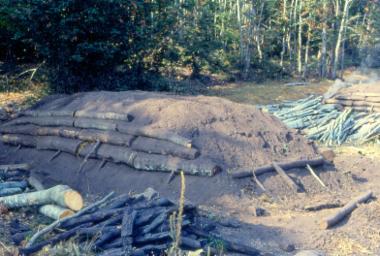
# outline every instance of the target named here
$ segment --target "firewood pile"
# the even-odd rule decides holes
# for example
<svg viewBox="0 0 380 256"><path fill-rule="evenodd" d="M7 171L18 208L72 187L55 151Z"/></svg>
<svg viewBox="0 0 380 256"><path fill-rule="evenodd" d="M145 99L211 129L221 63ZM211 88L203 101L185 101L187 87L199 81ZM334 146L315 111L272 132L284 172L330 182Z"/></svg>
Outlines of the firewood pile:
<svg viewBox="0 0 380 256"><path fill-rule="evenodd" d="M132 123L133 119L132 115L109 112L67 111L33 111L29 110L22 113L19 118L14 119L0 127L0 140L4 143L20 147L33 147L39 150L57 150L55 157L64 152L83 157L83 163L79 168L80 172L89 158L126 164L131 167L139 170L150 171L177 172L181 170L190 175L212 176L220 169L211 159L199 157L201 152L193 147L191 140L178 135L161 130L155 130L137 126Z"/></svg>
<svg viewBox="0 0 380 256"><path fill-rule="evenodd" d="M275 105L266 106L265 109L273 114L284 122L288 127L302 130L310 139L319 141L328 145L339 145L344 143L359 144L378 141L380 134L380 114L372 105L364 106L352 96L350 100L342 100L342 96L336 94L335 98L324 100L323 96L311 96L307 98L295 101L290 101ZM375 99L375 97L368 97L362 99Z"/></svg>
<svg viewBox="0 0 380 256"><path fill-rule="evenodd" d="M45 190L37 180L29 178L30 182L29 187L33 186L41 190L32 191L32 189L17 194L0 197L0 205L10 209L37 206L40 213L49 212L45 215L55 219L51 224L40 230L30 237L32 230L26 225L18 221L12 221L10 225L13 240L16 245L20 245L23 240L27 241L26 245L18 249L20 255L30 255L41 250L46 246L52 246L72 238L78 244L90 245L91 249L95 254L100 255L161 255L171 249L192 250L203 249L212 253L229 252L236 252L248 255L261 255L260 251L253 247L234 242L220 234L217 230L218 225L225 225L209 219L205 214L201 212L194 206L183 201L178 205L166 198L162 197L154 190L150 188L146 189L144 193L134 195L126 194L115 197L113 192L102 199L83 208L83 203L79 193L62 184ZM6 172L9 178L16 177L20 180L27 180L26 176L12 176L16 167ZM59 210L64 209L68 212L58 214ZM0 185L8 184L12 181L4 181ZM5 173L1 172L3 178Z"/></svg>

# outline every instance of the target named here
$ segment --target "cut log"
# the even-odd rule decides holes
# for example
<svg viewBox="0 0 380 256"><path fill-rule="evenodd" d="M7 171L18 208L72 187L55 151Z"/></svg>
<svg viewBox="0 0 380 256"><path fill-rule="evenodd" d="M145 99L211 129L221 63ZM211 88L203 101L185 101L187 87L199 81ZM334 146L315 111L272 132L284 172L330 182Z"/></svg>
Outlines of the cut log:
<svg viewBox="0 0 380 256"><path fill-rule="evenodd" d="M308 160L301 160L289 162L278 163L278 164L282 169L287 170L295 168L305 168L308 163L311 166L320 166L324 164L325 164L325 160L321 157L321 158L312 159ZM234 178L241 178L252 177L253 175L252 171L246 170L237 170L235 171L230 173L230 175ZM258 168L254 170L254 171L257 177L258 176L262 174L270 172L275 171L275 170L272 165L267 165L269 166L263 166Z"/></svg>
<svg viewBox="0 0 380 256"><path fill-rule="evenodd" d="M49 204L42 206L39 209L39 213L40 213L46 216L55 220L60 219L73 215L74 213L73 211L66 208L61 207L57 205Z"/></svg>
<svg viewBox="0 0 380 256"><path fill-rule="evenodd" d="M273 167L283 180L285 181L289 188L296 192L300 192L302 190L299 187L286 173L276 162L273 162L272 165Z"/></svg>
<svg viewBox="0 0 380 256"><path fill-rule="evenodd" d="M75 155L77 152L81 143L81 141L79 140L75 140L57 137L51 136L38 136L40 137L36 137L37 143L37 149L41 150L44 149L55 150L59 150L65 152L70 153Z"/></svg>
<svg viewBox="0 0 380 256"><path fill-rule="evenodd" d="M344 207L340 209L334 214L325 219L321 222L321 228L323 229L327 229L335 225L345 218L348 215L356 208L358 207L358 204L364 203L372 197L372 191L368 191L363 194L349 202Z"/></svg>
<svg viewBox="0 0 380 256"><path fill-rule="evenodd" d="M27 186L28 185L26 181L24 180L20 181L12 181L4 182L0 183L0 191L4 189L13 188L18 188L22 190L24 190Z"/></svg>
<svg viewBox="0 0 380 256"><path fill-rule="evenodd" d="M75 118L74 125L74 127L80 128L84 128L89 129L87 128L102 130L107 130L116 131L117 123L112 121L96 119L84 118Z"/></svg>
<svg viewBox="0 0 380 256"><path fill-rule="evenodd" d="M348 99L328 99L324 102L327 104L339 104L344 106L348 106L367 107L372 107L372 106L376 107L380 107L380 99L378 99L375 103L374 101L370 101L367 99L358 100Z"/></svg>
<svg viewBox="0 0 380 256"><path fill-rule="evenodd" d="M4 143L16 146L20 145L32 147L36 147L37 143L36 138L32 136L26 135L17 135L7 134L1 136L1 141Z"/></svg>
<svg viewBox="0 0 380 256"><path fill-rule="evenodd" d="M46 216L55 220L64 218L70 216L74 214L74 212L66 208L61 207L57 205L52 204L49 204L39 207L39 213L40 213ZM29 176L28 181L29 185L34 188L38 191L44 190L45 189L41 182L36 178L33 176Z"/></svg>
<svg viewBox="0 0 380 256"><path fill-rule="evenodd" d="M193 148L187 148L171 142L151 138L143 137L138 137L132 142L131 148L137 151L139 151L156 154L167 155L177 156L181 158L188 159L194 159L199 156L199 151Z"/></svg>
<svg viewBox="0 0 380 256"><path fill-rule="evenodd" d="M8 208L17 208L25 206L40 205L50 204L55 203L61 206L69 208L76 211L80 210L83 206L83 200L80 194L69 187L64 185L58 185L56 186L45 190L14 195L0 198L0 204L1 204Z"/></svg>
<svg viewBox="0 0 380 256"><path fill-rule="evenodd" d="M45 111L27 110L23 112L22 111L21 115L35 117L74 117L74 111L67 110L63 110Z"/></svg>
<svg viewBox="0 0 380 256"><path fill-rule="evenodd" d="M0 171L5 171L22 170L30 170L31 168L32 167L28 164L24 163L20 164L12 164L4 165L0 165Z"/></svg>
<svg viewBox="0 0 380 256"><path fill-rule="evenodd" d="M19 188L15 187L17 188L8 188L0 189L0 197L8 196L18 194L23 192L23 189Z"/></svg>
<svg viewBox="0 0 380 256"><path fill-rule="evenodd" d="M54 117L21 117L16 119L15 119L5 124L6 125L18 125L33 124L41 126L64 126L73 127L74 123L74 118L70 117L58 117L60 118Z"/></svg>
<svg viewBox="0 0 380 256"><path fill-rule="evenodd" d="M128 114L124 114L111 112L98 112L83 110L79 110L75 112L74 116L76 117L93 118L100 119L117 120L130 122L131 121L134 119L132 115Z"/></svg>
<svg viewBox="0 0 380 256"><path fill-rule="evenodd" d="M182 146L190 148L192 147L192 143L190 139L185 138L176 134L167 132L167 131L149 128L147 127L136 127L129 124L128 124L121 123L117 125L117 130L124 133L133 135L142 136L159 139L169 141Z"/></svg>

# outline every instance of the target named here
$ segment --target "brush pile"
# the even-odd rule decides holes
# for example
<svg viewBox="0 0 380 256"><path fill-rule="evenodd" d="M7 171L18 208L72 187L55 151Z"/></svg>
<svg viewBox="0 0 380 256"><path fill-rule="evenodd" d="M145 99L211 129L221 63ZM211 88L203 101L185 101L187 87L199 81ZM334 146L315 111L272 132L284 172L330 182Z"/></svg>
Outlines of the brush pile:
<svg viewBox="0 0 380 256"><path fill-rule="evenodd" d="M39 231L38 236L34 235L29 241L26 247L20 249L20 255L29 255L39 251L47 245L54 245L62 241L72 238L79 244L83 243L90 244L91 249L98 255L110 255L114 256L121 255L161 255L173 246L177 249L190 250L201 249L210 250L213 254L220 250L243 253L249 255L261 255L259 251L252 247L230 241L218 234L216 230L218 223L212 221L198 212L196 207L183 203L179 206L167 199L159 196L157 192L149 187L143 194L133 195L124 194L117 197L112 197L112 193L96 203L85 208L70 217L64 218L53 223L54 225ZM40 239L49 232L45 231L56 231L45 239Z"/></svg>
<svg viewBox="0 0 380 256"><path fill-rule="evenodd" d="M358 106L340 104L341 102L335 99L340 97L339 95L332 99L324 100L323 96L311 96L307 98L290 102L290 101L280 104L267 106L266 109L284 122L288 127L302 130L307 136L310 139L319 141L328 145L339 145L344 143L359 144L367 143L373 141L378 141L380 134L380 113L376 112L367 111L368 109L358 108Z"/></svg>

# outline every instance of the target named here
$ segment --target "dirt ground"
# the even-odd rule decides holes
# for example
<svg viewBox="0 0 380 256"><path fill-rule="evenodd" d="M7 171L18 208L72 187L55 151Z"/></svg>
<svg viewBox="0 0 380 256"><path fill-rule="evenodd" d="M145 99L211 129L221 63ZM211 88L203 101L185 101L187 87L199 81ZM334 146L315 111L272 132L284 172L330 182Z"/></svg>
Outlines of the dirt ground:
<svg viewBox="0 0 380 256"><path fill-rule="evenodd" d="M380 255L380 202L375 199L368 203L360 206L352 215L339 225L329 230L322 230L319 225L320 220L337 210L329 209L311 212L305 210L306 207L326 203L344 204L364 191L371 189L374 193L375 197L380 194L380 173L378 169L380 165L380 150L378 146L358 147L345 147L333 148L336 155L334 164L314 169L329 188L324 188L304 169L291 170L290 175L305 190L301 193L291 192L280 178L272 172L258 177L268 191L262 192L251 179L232 180L225 171L211 178L186 176L186 198L208 212L211 217L223 220L237 220L241 223L238 228L227 227L221 231L236 239L255 246L274 255L293 255L300 249L320 249L328 255ZM141 115L145 117L135 120L142 124L168 128L185 136L198 135L210 128L219 132L218 137L211 141L204 141L204 137L195 137L194 144L219 163L224 163L224 169L234 167L231 163L239 162L241 166L254 168L270 161L298 157L302 155L313 156L314 152L305 139L294 133L301 143L296 139L284 156L270 148L267 153L260 148L254 152L259 152L254 163L250 160L252 155L249 151L252 144L257 144L256 136L249 137L248 134L254 134L258 130L266 130L285 135L288 130L276 120L268 117L263 118L259 112L253 112L251 107L240 105L235 109L237 114L232 114L227 101L220 99L214 99L222 112L215 113L208 109L209 115L230 115L232 119L238 119L239 127L234 127L232 121L224 120L219 117L215 120L195 115L201 121L192 124L187 117L195 112L188 109L186 104L177 105L173 102L154 105L141 102L133 108L129 105L123 107L129 109L131 113L137 113L142 104L149 109ZM25 147L15 152L15 148L0 144L0 163L9 163L32 162L35 173L42 177L46 186L64 182L88 196L104 194L112 190L119 192L140 191L150 186L172 199L177 201L179 189L178 176L170 185L166 184L168 173L149 173L133 170L124 165L108 163L101 170L97 170L100 161L91 159L86 166L84 174L79 175L75 171L83 160L69 154L63 153L50 164L47 160L56 152L50 151L39 151ZM228 142L221 134L228 134L237 141L248 141L248 145L239 144L235 147L226 146L222 149L217 146L222 140L227 146ZM181 112L170 117L171 123L160 123L169 113L165 111L170 104ZM283 139L270 136L270 144L279 145L286 143ZM105 100L94 97L85 107L92 108L99 105L97 101ZM210 104L209 98L200 97L199 109L205 108L205 104ZM286 252L285 247L291 244L295 246L296 251ZM48 103L38 105L41 109L55 107ZM66 108L78 107L78 101L72 101ZM151 114L158 109L162 116ZM205 129L193 133L196 127ZM255 124L255 118L263 121ZM235 155L241 155L238 160ZM227 121L229 125L223 126Z"/></svg>

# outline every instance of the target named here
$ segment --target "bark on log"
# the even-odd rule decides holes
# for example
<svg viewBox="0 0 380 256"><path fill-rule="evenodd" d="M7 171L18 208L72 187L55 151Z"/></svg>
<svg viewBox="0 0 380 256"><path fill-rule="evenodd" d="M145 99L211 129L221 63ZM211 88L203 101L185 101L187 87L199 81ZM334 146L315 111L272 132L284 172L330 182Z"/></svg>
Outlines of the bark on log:
<svg viewBox="0 0 380 256"><path fill-rule="evenodd" d="M117 120L130 122L131 121L134 119L132 115L128 114L123 114L112 112L94 112L83 110L79 110L75 112L74 116L77 117L94 118L98 119Z"/></svg>
<svg viewBox="0 0 380 256"><path fill-rule="evenodd" d="M58 117L60 118L54 117L21 117L6 123L5 125L19 125L32 124L42 126L64 126L73 127L74 125L74 118L70 117Z"/></svg>
<svg viewBox="0 0 380 256"><path fill-rule="evenodd" d="M40 136L36 138L37 143L36 148L40 150L43 149L55 150L59 150L65 152L70 153L75 155L77 152L81 144L81 140L75 140L58 137L52 136Z"/></svg>
<svg viewBox="0 0 380 256"><path fill-rule="evenodd" d="M20 181L12 181L4 182L0 183L0 191L4 189L13 188L18 188L22 190L24 190L27 186L28 185L26 181L24 180Z"/></svg>
<svg viewBox="0 0 380 256"><path fill-rule="evenodd" d="M27 175L27 172L18 170L15 170L11 171L0 171L0 178L4 180L14 179L18 179L23 177Z"/></svg>
<svg viewBox="0 0 380 256"><path fill-rule="evenodd" d="M368 191L346 204L343 208L339 209L336 213L331 216L330 216L321 222L321 228L326 229L327 229L335 225L345 218L348 215L356 208L357 208L358 204L364 203L372 197L372 191Z"/></svg>
<svg viewBox="0 0 380 256"><path fill-rule="evenodd" d="M55 220L64 218L70 216L74 214L74 212L66 208L64 208L60 206L52 204L46 204L48 205L44 205L39 208L39 213L40 213L46 216ZM43 185L36 177L32 176L31 175L28 179L28 184L38 191L44 190L45 189Z"/></svg>
<svg viewBox="0 0 380 256"><path fill-rule="evenodd" d="M157 154L166 155L178 156L178 157L191 160L197 158L199 155L199 151L193 148L184 147L174 143L167 141L159 140L151 138L143 137L138 137L132 142L131 148L135 150L144 152Z"/></svg>
<svg viewBox="0 0 380 256"><path fill-rule="evenodd" d="M133 116L129 114L123 114L111 112L97 112L85 110L72 111L68 110L63 110L45 111L31 110L27 110L22 113L22 115L26 116L37 117L80 117L89 118L104 119L117 120L126 121L128 122L133 120Z"/></svg>
<svg viewBox="0 0 380 256"><path fill-rule="evenodd" d="M222 169L209 159L204 159L198 158L194 160L186 160L174 157L168 156L149 154L135 151L129 148L105 144L102 144L97 151L92 157L100 159L110 159L118 163L124 163L136 169L148 171L155 171L170 172L174 170L177 171L182 171L186 174L204 176L213 176ZM37 149L42 149L59 150L76 155L77 153L84 158L91 150L93 144L91 143L84 145L78 140L75 140L50 136L43 136L35 137L27 135L2 135L1 140L5 143L14 145L37 146Z"/></svg>
<svg viewBox="0 0 380 256"><path fill-rule="evenodd" d="M344 99L346 100L340 99L328 99L324 102L327 104L339 104L344 106L355 107L372 107L372 106L376 107L380 107L380 100L376 101L378 102L369 101L366 99L360 100L356 100Z"/></svg>
<svg viewBox="0 0 380 256"><path fill-rule="evenodd" d="M76 211L80 210L83 206L83 200L80 194L69 187L64 185L59 185L45 190L39 191L26 193L9 196L3 197L0 198L0 204L2 204L8 208L16 208L26 206L38 205L53 204L55 203L61 206L69 208Z"/></svg>
<svg viewBox="0 0 380 256"><path fill-rule="evenodd" d="M119 123L117 126L117 130L124 133L133 135L142 136L159 139L169 141L182 146L190 148L192 147L192 143L190 139L185 138L176 134L172 133L162 130L154 129L147 127L136 127L126 123Z"/></svg>
<svg viewBox="0 0 380 256"><path fill-rule="evenodd" d="M0 197L9 196L21 193L24 191L20 188L5 188L0 190Z"/></svg>
<svg viewBox="0 0 380 256"><path fill-rule="evenodd" d="M28 110L25 111L20 114L24 116L39 117L74 117L74 111L66 110L62 110L46 111Z"/></svg>
<svg viewBox="0 0 380 256"><path fill-rule="evenodd" d="M286 173L276 162L273 162L272 165L275 170L287 184L289 188L296 192L300 192L302 190L299 187Z"/></svg>
<svg viewBox="0 0 380 256"><path fill-rule="evenodd" d="M107 120L105 120L86 118L75 118L74 123L74 127L80 128L84 128L89 129L87 128L102 130L107 130L116 131L117 124L118 123Z"/></svg>
<svg viewBox="0 0 380 256"><path fill-rule="evenodd" d="M31 166L28 164L25 163L21 164L12 164L4 165L0 165L0 171L5 171L22 170L30 170Z"/></svg>
<svg viewBox="0 0 380 256"><path fill-rule="evenodd" d="M55 220L60 219L73 215L74 213L73 211L66 208L64 208L60 206L51 204L46 204L48 205L44 205L39 208L39 213L40 213L50 218Z"/></svg>
<svg viewBox="0 0 380 256"><path fill-rule="evenodd" d="M278 164L282 169L287 170L295 168L304 168L308 164L311 166L320 166L324 164L325 164L325 160L322 158L318 158L314 159L306 160L301 160L289 162L285 162L279 163ZM229 174L234 178L241 178L252 177L253 175L252 171L246 170L237 170ZM256 175L256 176L269 172L275 171L275 170L272 165L267 165L269 166L264 166L257 168L253 170Z"/></svg>

